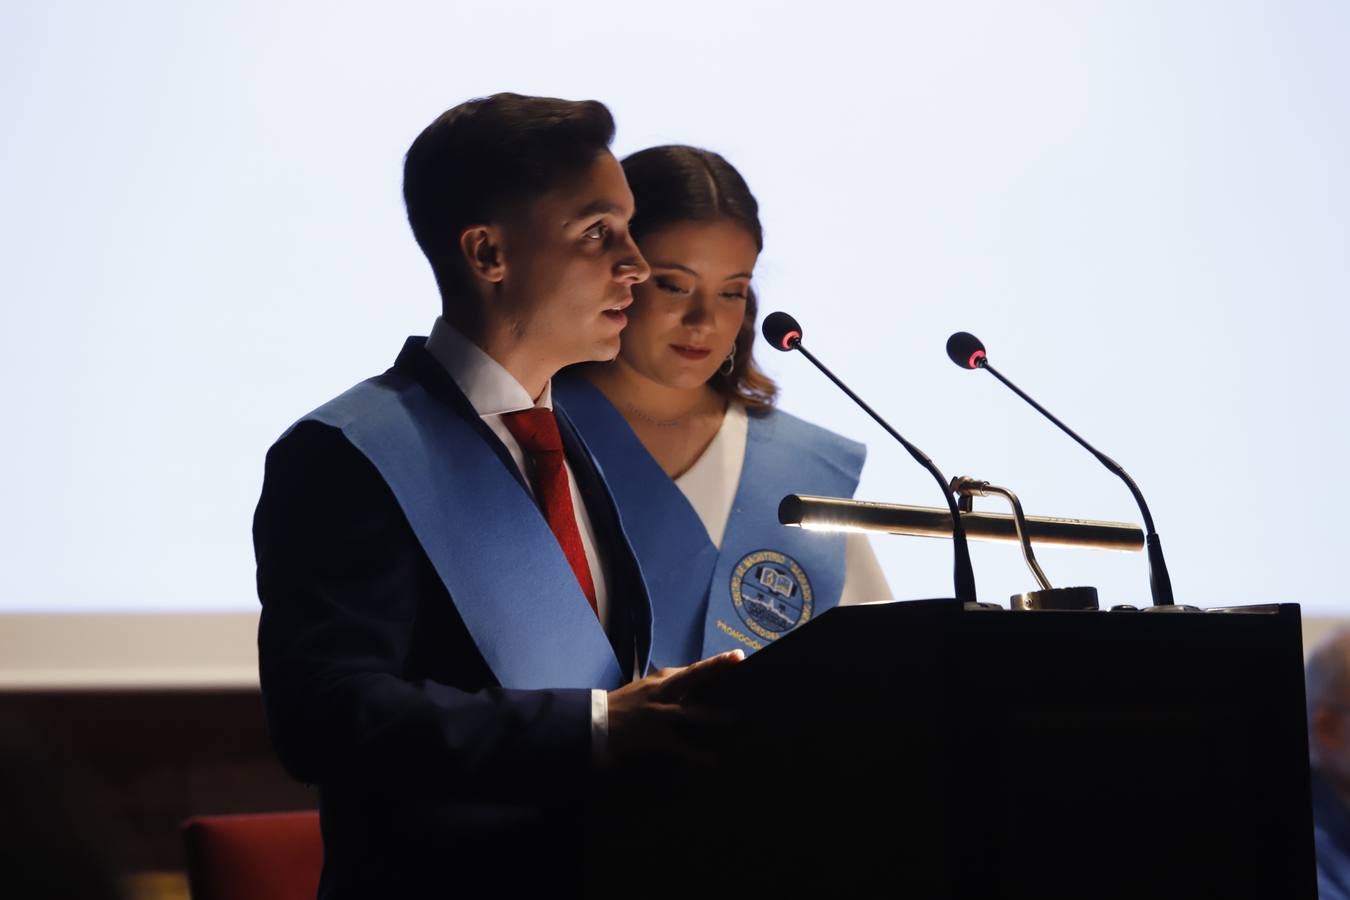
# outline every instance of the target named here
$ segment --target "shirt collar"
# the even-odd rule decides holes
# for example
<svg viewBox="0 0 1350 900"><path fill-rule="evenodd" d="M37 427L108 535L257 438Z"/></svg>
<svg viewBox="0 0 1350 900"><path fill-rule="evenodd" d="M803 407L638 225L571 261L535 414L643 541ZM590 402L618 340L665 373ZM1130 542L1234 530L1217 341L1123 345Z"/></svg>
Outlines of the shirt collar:
<svg viewBox="0 0 1350 900"><path fill-rule="evenodd" d="M480 416L485 417L534 408L552 409L551 392L551 380L547 382L538 402L534 402L524 387L495 359L463 335L442 317L437 317L426 343L426 349L447 372Z"/></svg>

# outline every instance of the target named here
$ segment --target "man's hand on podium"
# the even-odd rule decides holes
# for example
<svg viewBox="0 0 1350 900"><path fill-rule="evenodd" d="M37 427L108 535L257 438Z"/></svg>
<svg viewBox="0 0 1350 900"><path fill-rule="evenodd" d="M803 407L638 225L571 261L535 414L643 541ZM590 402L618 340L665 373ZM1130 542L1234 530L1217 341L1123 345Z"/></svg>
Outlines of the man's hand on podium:
<svg viewBox="0 0 1350 900"><path fill-rule="evenodd" d="M608 749L611 759L620 764L631 759L658 757L691 762L707 762L727 723L725 717L693 701L700 689L715 681L745 658L743 651L731 650L683 667L663 668L643 678L608 693L609 723Z"/></svg>

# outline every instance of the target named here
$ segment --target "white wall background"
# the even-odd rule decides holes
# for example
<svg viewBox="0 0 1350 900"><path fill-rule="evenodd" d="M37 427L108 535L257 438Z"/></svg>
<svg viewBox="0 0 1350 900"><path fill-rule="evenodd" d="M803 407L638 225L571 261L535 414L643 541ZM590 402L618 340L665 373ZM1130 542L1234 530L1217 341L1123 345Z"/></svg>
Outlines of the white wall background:
<svg viewBox="0 0 1350 900"><path fill-rule="evenodd" d="M1164 540L1179 601L1206 605L1297 599L1314 612L1350 615L1350 596L1340 578L1347 398L1338 345L1350 319L1350 118L1350 5L1334 2L784 3L253 3L8 3L0 17L0 383L5 391L0 446L0 612L255 610L249 529L267 444L298 415L391 362L405 334L426 332L438 306L433 283L402 218L400 158L419 129L450 104L499 89L607 101L619 122L619 154L663 141L708 145L739 166L760 198L768 241L756 281L766 308L794 311L811 347L951 474L974 474L1015 488L1030 513L1139 521L1126 488L985 374L958 371L942 353L949 332L967 328L984 337L995 364L1128 468L1145 491ZM862 498L940 506L933 482L800 358L762 353L789 410L870 443ZM1056 584L1097 584L1105 604L1147 601L1144 557L1045 549L1041 561ZM876 545L898 598L950 595L950 551L943 542L882 537ZM1035 584L1011 545L975 545L981 597L1000 601Z"/></svg>

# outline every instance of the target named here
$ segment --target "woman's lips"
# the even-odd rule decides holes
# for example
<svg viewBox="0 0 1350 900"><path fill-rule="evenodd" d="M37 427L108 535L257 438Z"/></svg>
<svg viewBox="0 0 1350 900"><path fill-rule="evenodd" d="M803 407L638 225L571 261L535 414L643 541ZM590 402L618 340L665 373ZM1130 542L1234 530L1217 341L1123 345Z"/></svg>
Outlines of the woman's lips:
<svg viewBox="0 0 1350 900"><path fill-rule="evenodd" d="M701 348L685 345L671 344L670 346L677 354L686 359L693 361L698 361L707 358L711 351L709 348Z"/></svg>

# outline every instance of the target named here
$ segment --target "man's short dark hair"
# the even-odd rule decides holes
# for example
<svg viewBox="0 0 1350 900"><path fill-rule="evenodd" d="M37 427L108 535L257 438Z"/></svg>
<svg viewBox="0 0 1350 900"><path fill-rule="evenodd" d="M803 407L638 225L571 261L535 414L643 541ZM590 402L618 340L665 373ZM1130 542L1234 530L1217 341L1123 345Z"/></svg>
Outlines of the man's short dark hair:
<svg viewBox="0 0 1350 900"><path fill-rule="evenodd" d="M416 239L435 272L446 313L466 314L470 283L458 246L459 232L469 225L501 221L505 216L589 166L613 139L615 127L610 111L599 101L573 101L502 93L465 102L443 113L416 138L405 156L403 191L409 221Z"/></svg>

